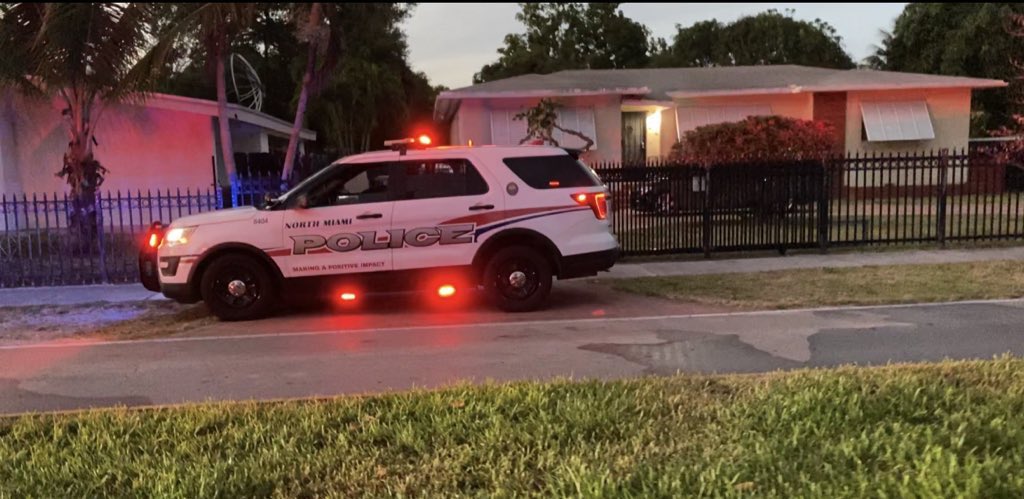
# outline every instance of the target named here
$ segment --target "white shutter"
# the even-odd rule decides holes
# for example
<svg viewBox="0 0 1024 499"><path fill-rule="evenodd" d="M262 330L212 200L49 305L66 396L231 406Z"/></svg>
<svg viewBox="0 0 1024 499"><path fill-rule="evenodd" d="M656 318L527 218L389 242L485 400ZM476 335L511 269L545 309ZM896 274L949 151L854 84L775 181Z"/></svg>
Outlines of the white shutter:
<svg viewBox="0 0 1024 499"><path fill-rule="evenodd" d="M596 132L595 113L593 108L589 107L581 107L577 108L563 108L558 111L558 125L563 128L576 131L590 138L594 141L592 148L596 146ZM553 136L559 143L562 147L577 148L583 148L587 143L582 139L571 134L567 134L559 130L555 130Z"/></svg>
<svg viewBox="0 0 1024 499"><path fill-rule="evenodd" d="M526 119L515 119L515 115L519 113L519 111L508 111L509 129L509 140L505 145L519 145L521 141L525 138L528 132L528 124Z"/></svg>
<svg viewBox="0 0 1024 499"><path fill-rule="evenodd" d="M509 140L509 126L508 111L491 110L491 144L496 145L507 145Z"/></svg>
<svg viewBox="0 0 1024 499"><path fill-rule="evenodd" d="M911 101L907 102L861 102L862 117L868 141L890 141L929 140L935 138L929 112L925 101Z"/></svg>
<svg viewBox="0 0 1024 499"><path fill-rule="evenodd" d="M587 108L582 108L579 113L579 127L577 130L589 138L593 141L592 148L596 148L598 144L597 139L596 118L594 108L589 107ZM580 140L580 147L586 144L584 141Z"/></svg>
<svg viewBox="0 0 1024 499"><path fill-rule="evenodd" d="M686 132L707 125L720 123L741 121L750 116L764 116L772 114L771 106L767 104L753 104L755 105L732 106L685 106L676 108L678 127L677 136L681 137Z"/></svg>

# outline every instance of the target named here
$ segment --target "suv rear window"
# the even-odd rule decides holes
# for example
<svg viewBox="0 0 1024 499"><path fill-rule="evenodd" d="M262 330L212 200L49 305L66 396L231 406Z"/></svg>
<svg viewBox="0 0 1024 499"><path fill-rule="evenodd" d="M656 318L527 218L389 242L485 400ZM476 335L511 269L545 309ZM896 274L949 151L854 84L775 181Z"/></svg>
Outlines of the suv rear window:
<svg viewBox="0 0 1024 499"><path fill-rule="evenodd" d="M528 185L536 189L567 188L590 187L602 185L601 181L591 169L568 155L553 155L551 156L538 156L505 158L503 161L510 170Z"/></svg>

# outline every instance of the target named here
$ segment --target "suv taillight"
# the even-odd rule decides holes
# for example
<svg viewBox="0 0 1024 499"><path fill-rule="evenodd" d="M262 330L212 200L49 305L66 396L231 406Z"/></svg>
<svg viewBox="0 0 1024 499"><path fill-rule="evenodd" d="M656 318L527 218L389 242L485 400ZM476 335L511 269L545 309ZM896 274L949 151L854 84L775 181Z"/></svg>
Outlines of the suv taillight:
<svg viewBox="0 0 1024 499"><path fill-rule="evenodd" d="M600 220L603 220L607 218L607 202L605 193L578 193L571 196L576 203L583 206L590 206L596 218Z"/></svg>

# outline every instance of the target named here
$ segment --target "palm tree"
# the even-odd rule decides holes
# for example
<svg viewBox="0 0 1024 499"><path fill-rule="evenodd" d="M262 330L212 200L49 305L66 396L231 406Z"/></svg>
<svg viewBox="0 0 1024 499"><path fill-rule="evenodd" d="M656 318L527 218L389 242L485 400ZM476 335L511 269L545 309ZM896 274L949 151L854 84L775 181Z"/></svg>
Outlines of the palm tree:
<svg viewBox="0 0 1024 499"><path fill-rule="evenodd" d="M153 81L161 60L168 50L168 45L155 39L149 28L152 12L151 3L16 3L0 5L0 85L17 87L23 94L39 97L59 96L65 106L62 112L67 124L68 144L58 176L68 181L73 199L72 225L79 227L86 242L93 238L96 223L95 190L102 184L106 170L94 156L95 133L104 111L110 104L141 100Z"/></svg>
<svg viewBox="0 0 1024 499"><path fill-rule="evenodd" d="M340 31L341 25L336 19L332 20L339 12L334 4L313 3L309 4L297 3L292 6L297 25L297 37L300 42L308 44L307 60L301 82L294 120L281 177L282 185L289 180L297 155L299 135L304 123L308 100L311 94L319 93L328 75L338 63L337 55L341 49L342 39Z"/></svg>
<svg viewBox="0 0 1024 499"><path fill-rule="evenodd" d="M881 45L872 45L873 53L864 59L864 63L868 68L881 70L886 69L891 69L891 65L892 61L890 60L892 47L894 40L893 33L883 30L878 30L881 37Z"/></svg>
<svg viewBox="0 0 1024 499"><path fill-rule="evenodd" d="M168 23L168 31L159 35L162 40L177 41L188 35L194 35L200 40L207 52L207 62L214 67L218 112L218 127L222 159L228 178L233 185L237 176L227 108L226 60L229 54L232 40L250 25L260 5L253 3L202 3L198 4L179 4L175 6L176 13L172 15L172 21Z"/></svg>

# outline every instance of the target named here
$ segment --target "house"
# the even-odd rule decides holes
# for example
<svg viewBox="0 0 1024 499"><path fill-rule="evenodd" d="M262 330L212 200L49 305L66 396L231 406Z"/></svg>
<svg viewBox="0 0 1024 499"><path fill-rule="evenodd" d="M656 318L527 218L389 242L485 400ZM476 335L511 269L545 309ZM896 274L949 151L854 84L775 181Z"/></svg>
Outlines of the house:
<svg viewBox="0 0 1024 499"><path fill-rule="evenodd" d="M228 183L220 153L217 102L165 94L151 94L140 104L116 104L106 107L101 115L96 134L95 156L109 171L102 189L130 191L161 188L204 189ZM66 192L66 182L54 175L61 167L68 139L65 125L61 120L63 103L58 97L51 100L30 99L11 90L0 91L0 194ZM285 149L291 132L292 123L229 102L230 128L234 153L265 153ZM303 129L300 136L303 142L315 140L315 132Z"/></svg>
<svg viewBox="0 0 1024 499"><path fill-rule="evenodd" d="M791 65L607 70L572 70L543 75L529 74L442 92L435 102L435 119L450 126L452 144L516 144L526 135L526 121L513 119L517 113L544 98L553 98L560 104L559 121L563 127L579 131L595 140L589 161L633 162L666 155L685 132L703 125L739 120L752 115L776 115L833 122L845 152L860 153L876 151L915 152L930 149L959 149L968 147L971 97L973 90L1007 86L1000 80L865 70L841 70ZM561 145L580 147L584 141L555 133Z"/></svg>

